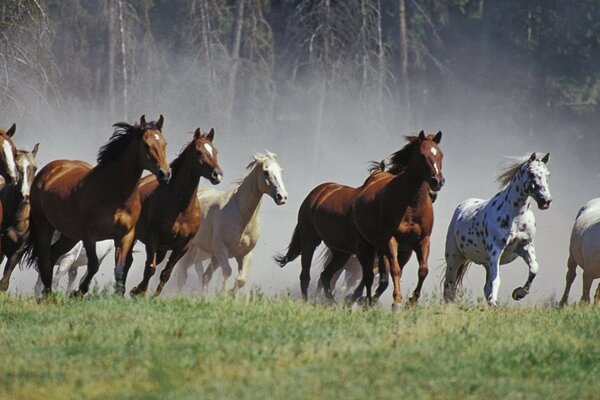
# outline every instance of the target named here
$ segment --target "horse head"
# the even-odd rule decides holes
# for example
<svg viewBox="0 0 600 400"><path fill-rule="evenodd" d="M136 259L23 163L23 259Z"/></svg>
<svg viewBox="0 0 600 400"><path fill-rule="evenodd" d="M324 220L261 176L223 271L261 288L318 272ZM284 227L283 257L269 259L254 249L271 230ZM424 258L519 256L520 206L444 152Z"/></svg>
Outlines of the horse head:
<svg viewBox="0 0 600 400"><path fill-rule="evenodd" d="M39 146L38 142L34 147L32 151L22 150L17 150L16 165L20 178L18 182L18 187L24 201L28 201L31 187L37 170L36 156Z"/></svg>
<svg viewBox="0 0 600 400"><path fill-rule="evenodd" d="M553 199L549 190L548 180L550 173L547 167L547 163L549 159L549 153L540 158L539 159L534 151L527 162L523 166L524 188L528 195L532 197L536 202L539 209L544 210L548 209Z"/></svg>
<svg viewBox="0 0 600 400"><path fill-rule="evenodd" d="M257 184L261 192L270 195L278 206L287 203L288 194L282 179L283 171L277 159L277 155L267 150L266 155L258 154L254 155L254 163L256 164L257 176Z"/></svg>
<svg viewBox="0 0 600 400"><path fill-rule="evenodd" d="M171 175L171 171L166 155L166 142L162 134L162 130L164 119L161 114L158 121L146 122L145 115L141 115L140 122L141 137L143 145L140 148L140 158L142 167L151 172L162 182L169 182Z"/></svg>
<svg viewBox="0 0 600 400"><path fill-rule="evenodd" d="M215 132L213 128L207 133L202 133L199 127L194 133L193 141L195 146L196 153L198 157L198 162L200 166L200 175L210 180L211 184L217 184L221 181L223 174L218 162L218 150L214 147L213 142Z"/></svg>
<svg viewBox="0 0 600 400"><path fill-rule="evenodd" d="M435 135L425 135L424 131L421 131L416 139L420 155L420 159L423 163L425 171L425 177L428 181L431 189L435 192L439 191L443 186L445 182L445 179L442 174L442 167L443 153L438 146L441 140L442 132L440 131Z"/></svg>
<svg viewBox="0 0 600 400"><path fill-rule="evenodd" d="M12 138L16 130L16 124L14 124L6 131L0 128L0 174L4 179L7 184L16 184L19 179L19 176L15 161L16 159L16 148L12 140Z"/></svg>

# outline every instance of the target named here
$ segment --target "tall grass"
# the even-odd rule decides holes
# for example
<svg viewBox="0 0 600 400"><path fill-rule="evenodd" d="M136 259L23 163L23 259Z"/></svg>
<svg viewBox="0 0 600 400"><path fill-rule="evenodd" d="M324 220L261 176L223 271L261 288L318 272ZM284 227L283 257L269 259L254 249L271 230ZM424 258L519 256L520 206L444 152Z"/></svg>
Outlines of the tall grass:
<svg viewBox="0 0 600 400"><path fill-rule="evenodd" d="M224 298L125 299L101 295L80 301L70 301L57 296L37 305L34 300L2 295L0 299L0 399L63 399L78 398L123 399L133 398L162 399L239 398L274 399L340 398L346 399L427 398L541 398L599 398L600 349L597 338L600 327L600 310L587 307L522 309L491 308L469 305L440 305L434 302L396 313L377 307L356 312L342 307L325 307L287 298L268 299L255 295L244 298Z"/></svg>

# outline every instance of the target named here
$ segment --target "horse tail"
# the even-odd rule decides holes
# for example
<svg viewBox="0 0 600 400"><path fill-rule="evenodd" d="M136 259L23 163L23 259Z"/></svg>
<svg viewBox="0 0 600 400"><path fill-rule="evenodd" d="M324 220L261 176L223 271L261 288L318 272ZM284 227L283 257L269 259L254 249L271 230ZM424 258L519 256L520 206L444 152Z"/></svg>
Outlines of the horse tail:
<svg viewBox="0 0 600 400"><path fill-rule="evenodd" d="M300 256L301 252L301 239L298 225L296 225L293 233L292 238L285 255L281 253L274 256L274 260L280 267L284 267L286 264Z"/></svg>
<svg viewBox="0 0 600 400"><path fill-rule="evenodd" d="M459 265L457 274L454 280L453 287L451 288L454 295L463 293L462 292L463 284L463 280L466 273L472 263L470 260L466 260L461 264ZM445 262L440 266L444 268L444 274L440 282L441 290L444 295L445 299L447 295L446 286L446 281L447 273L446 275L447 263ZM453 295L452 300L455 300Z"/></svg>
<svg viewBox="0 0 600 400"><path fill-rule="evenodd" d="M31 223L30 219L29 232L25 241L23 255L21 259L20 266L21 269L27 268L31 268L32 265L37 265L39 258L38 250L36 245L35 236L36 236L35 225Z"/></svg>

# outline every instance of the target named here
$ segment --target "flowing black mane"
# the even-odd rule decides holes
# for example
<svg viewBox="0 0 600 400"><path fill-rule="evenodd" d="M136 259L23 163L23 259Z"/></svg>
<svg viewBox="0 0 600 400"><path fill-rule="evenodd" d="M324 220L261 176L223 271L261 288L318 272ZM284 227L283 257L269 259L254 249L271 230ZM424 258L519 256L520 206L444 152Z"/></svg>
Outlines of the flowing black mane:
<svg viewBox="0 0 600 400"><path fill-rule="evenodd" d="M101 147L98 153L97 161L99 165L105 164L115 161L122 153L136 136L141 136L144 131L151 129L161 131L156 122L152 121L145 124L144 128L137 124L133 125L125 122L114 123L113 127L115 128L114 132L108 142Z"/></svg>
<svg viewBox="0 0 600 400"><path fill-rule="evenodd" d="M407 166L413 151L418 148L419 144L419 136L405 136L406 140L409 142L401 149L397 151L390 156L390 162L388 166L388 172L393 174L397 174L403 171Z"/></svg>

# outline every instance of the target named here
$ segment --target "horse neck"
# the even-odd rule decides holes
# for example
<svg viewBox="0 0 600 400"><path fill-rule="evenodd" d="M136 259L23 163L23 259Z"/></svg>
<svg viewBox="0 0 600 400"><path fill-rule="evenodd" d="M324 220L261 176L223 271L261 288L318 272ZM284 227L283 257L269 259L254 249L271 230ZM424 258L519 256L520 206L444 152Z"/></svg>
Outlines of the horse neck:
<svg viewBox="0 0 600 400"><path fill-rule="evenodd" d="M408 168L402 173L395 176L389 184L390 189L388 193L393 197L392 201L396 204L405 204L413 206L419 204L420 204L423 196L429 196L429 184L422 174L418 173Z"/></svg>
<svg viewBox="0 0 600 400"><path fill-rule="evenodd" d="M503 210L510 215L516 216L524 210L530 208L530 203L529 196L525 190L524 185L520 178L521 174L517 174L503 190L499 192L496 196L501 203L500 210Z"/></svg>
<svg viewBox="0 0 600 400"><path fill-rule="evenodd" d="M175 204L179 204L179 209L188 207L191 202L196 198L201 175L197 168L192 168L184 164L180 167L178 171L174 172L172 177L168 184L168 191L174 199L168 201L175 201Z"/></svg>
<svg viewBox="0 0 600 400"><path fill-rule="evenodd" d="M137 141L133 140L126 150L115 160L107 163L96 165L90 175L101 181L107 182L110 187L105 190L106 193L118 197L118 202L124 201L130 197L136 190L143 172L143 168L138 161L137 152Z"/></svg>
<svg viewBox="0 0 600 400"><path fill-rule="evenodd" d="M239 209L244 221L248 223L255 218L258 213L263 193L260 191L256 182L256 176L258 168L254 167L251 171L242 181L231 197L237 202Z"/></svg>
<svg viewBox="0 0 600 400"><path fill-rule="evenodd" d="M4 227L8 224L12 225L21 224L28 220L29 214L25 213L23 205L24 201L22 194L19 189L19 185L12 185L4 188L1 196L4 216L3 223Z"/></svg>

